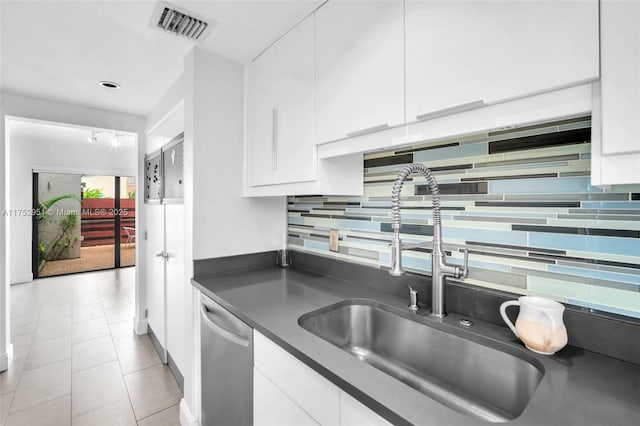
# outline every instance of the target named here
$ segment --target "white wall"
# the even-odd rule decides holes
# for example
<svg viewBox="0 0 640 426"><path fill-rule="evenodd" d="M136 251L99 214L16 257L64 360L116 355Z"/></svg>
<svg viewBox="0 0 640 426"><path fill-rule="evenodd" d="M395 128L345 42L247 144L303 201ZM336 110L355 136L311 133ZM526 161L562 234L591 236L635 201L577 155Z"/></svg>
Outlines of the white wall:
<svg viewBox="0 0 640 426"><path fill-rule="evenodd" d="M173 228L184 232L184 272L182 285L183 298L174 293L167 307L167 317L175 319L167 322L168 349L184 377L184 398L181 404L181 420L183 425L193 421L200 413L199 349L198 296L190 282L193 272L193 260L278 249L282 247L285 232L286 206L284 197L251 199L242 197L243 151L244 70L243 65L204 51L196 47L186 56L184 74L169 89L147 118L147 140L144 152L149 153L158 149L182 129L185 134L185 177L184 224L171 224ZM172 348L171 336L182 336L183 342L179 349ZM177 320L176 315L183 315L183 321Z"/></svg>
<svg viewBox="0 0 640 426"><path fill-rule="evenodd" d="M188 89L185 101L185 114L186 120L185 133L186 143L193 147L193 226L194 232L193 259L201 259L272 250L282 248L285 232L286 213L284 197L260 198L243 198L243 187L244 81L244 69L241 64L207 53L196 48L187 58L186 71L192 64L194 71L194 85L191 94Z"/></svg>
<svg viewBox="0 0 640 426"><path fill-rule="evenodd" d="M185 151L185 255L187 262L185 269L185 347L190 365L182 372L185 380L184 398L181 404L181 420L183 425L189 421L186 411L199 418L201 405L200 396L198 294L188 281L193 274L193 259L203 259L271 250L281 248L285 232L286 204L283 197L271 198L243 198L243 153L244 69L243 65L195 47L186 57L184 77Z"/></svg>
<svg viewBox="0 0 640 426"><path fill-rule="evenodd" d="M32 171L39 171L79 173L109 175L134 176L137 171L137 150L134 142L120 145L117 148L107 143L99 142L89 142L91 131L84 128L66 127L38 122L9 119L7 123L7 134L9 187L8 206L10 210L19 209L29 210L32 206ZM10 284L31 281L32 219L28 216L9 216L10 272Z"/></svg>

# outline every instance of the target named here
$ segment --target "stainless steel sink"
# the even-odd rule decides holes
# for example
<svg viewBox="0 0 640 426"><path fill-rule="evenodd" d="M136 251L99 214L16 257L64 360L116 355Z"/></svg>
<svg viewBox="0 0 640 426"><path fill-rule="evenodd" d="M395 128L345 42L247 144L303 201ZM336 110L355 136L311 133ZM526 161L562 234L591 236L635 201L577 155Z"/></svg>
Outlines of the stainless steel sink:
<svg viewBox="0 0 640 426"><path fill-rule="evenodd" d="M401 381L431 398L461 413L490 422L503 422L515 419L523 412L544 374L542 365L534 358L516 348L469 333L467 338L442 330L447 328L447 324L426 325L431 320L409 313L405 313L374 301L357 299L340 302L304 315L299 318L300 326L363 361ZM449 325L450 331L464 335L465 331L460 331Z"/></svg>

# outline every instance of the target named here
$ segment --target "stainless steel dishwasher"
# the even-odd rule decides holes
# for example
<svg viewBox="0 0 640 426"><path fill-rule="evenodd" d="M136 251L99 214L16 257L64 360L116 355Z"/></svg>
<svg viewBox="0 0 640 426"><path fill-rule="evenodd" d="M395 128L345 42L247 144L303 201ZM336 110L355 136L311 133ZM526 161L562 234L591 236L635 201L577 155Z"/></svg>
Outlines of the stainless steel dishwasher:
<svg viewBox="0 0 640 426"><path fill-rule="evenodd" d="M252 328L215 302L205 296L201 296L201 332L202 426L251 426L253 422L253 343Z"/></svg>

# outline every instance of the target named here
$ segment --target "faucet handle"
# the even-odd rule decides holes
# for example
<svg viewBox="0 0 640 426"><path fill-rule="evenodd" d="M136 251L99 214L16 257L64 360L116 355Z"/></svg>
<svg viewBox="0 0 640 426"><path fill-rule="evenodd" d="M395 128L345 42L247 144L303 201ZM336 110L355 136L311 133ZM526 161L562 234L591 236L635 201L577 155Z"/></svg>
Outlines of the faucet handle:
<svg viewBox="0 0 640 426"><path fill-rule="evenodd" d="M463 250L464 255L462 271L461 277L463 278L467 278L469 274L468 262L469 258L469 251L466 247Z"/></svg>
<svg viewBox="0 0 640 426"><path fill-rule="evenodd" d="M418 292L409 285L408 285L410 297L410 303L408 307L413 311L415 312L419 309L418 296Z"/></svg>

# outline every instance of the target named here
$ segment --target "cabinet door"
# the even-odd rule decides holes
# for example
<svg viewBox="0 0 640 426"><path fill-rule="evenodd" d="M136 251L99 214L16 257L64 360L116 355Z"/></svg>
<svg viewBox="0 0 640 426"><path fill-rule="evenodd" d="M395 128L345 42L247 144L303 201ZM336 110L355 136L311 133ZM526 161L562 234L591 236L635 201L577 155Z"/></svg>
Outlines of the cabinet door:
<svg viewBox="0 0 640 426"><path fill-rule="evenodd" d="M460 106L480 106L484 103L500 101L592 80L598 77L598 0L520 1L453 1L407 0L405 5L406 57L406 117L408 122L427 114Z"/></svg>
<svg viewBox="0 0 640 426"><path fill-rule="evenodd" d="M146 244L146 300L148 312L148 324L163 348L167 348L167 343L165 337L166 322L165 313L166 295L165 290L165 260L162 256L165 250L165 205L146 205L147 224L146 229L147 238L145 242Z"/></svg>
<svg viewBox="0 0 640 426"><path fill-rule="evenodd" d="M318 424L280 389L274 384L256 368L253 369L253 426L317 426Z"/></svg>
<svg viewBox="0 0 640 426"><path fill-rule="evenodd" d="M276 344L258 332L254 330L254 365L259 370L282 390L293 401L319 423L325 425L339 425L339 390L325 378L311 369L281 348Z"/></svg>
<svg viewBox="0 0 640 426"><path fill-rule="evenodd" d="M636 1L603 1L602 8L602 76L601 82L602 98L603 141L602 153L606 155L640 151L640 3Z"/></svg>
<svg viewBox="0 0 640 426"><path fill-rule="evenodd" d="M166 301L166 321L167 327L166 340L166 348L177 366L181 369L185 367L187 363L184 332L186 315L185 310L185 298L184 294L185 280L184 266L185 262L185 234L184 230L185 216L183 204L165 205L165 242L167 257L165 261L166 287L165 293Z"/></svg>
<svg viewBox="0 0 640 426"><path fill-rule="evenodd" d="M601 3L601 90L596 92L596 101L594 105L592 140L592 185L627 184L640 183L640 123L638 119L640 112L640 3L636 1L618 1L608 0Z"/></svg>
<svg viewBox="0 0 640 426"><path fill-rule="evenodd" d="M278 58L274 50L270 49L266 51L249 66L247 72L247 118L246 167L247 185L254 186L273 184L275 176L275 154L274 150L275 136L274 132L275 116L275 80Z"/></svg>
<svg viewBox="0 0 640 426"><path fill-rule="evenodd" d="M403 2L399 0L378 1L331 1L316 11L316 143L322 143L347 137L369 129L404 123L404 89L403 20Z"/></svg>
<svg viewBox="0 0 640 426"><path fill-rule="evenodd" d="M278 58L278 67L276 85L276 123L277 127L275 144L276 148L276 183L284 183L310 181L316 179L316 160L313 125L314 117L314 16L310 16L282 38L275 46Z"/></svg>

